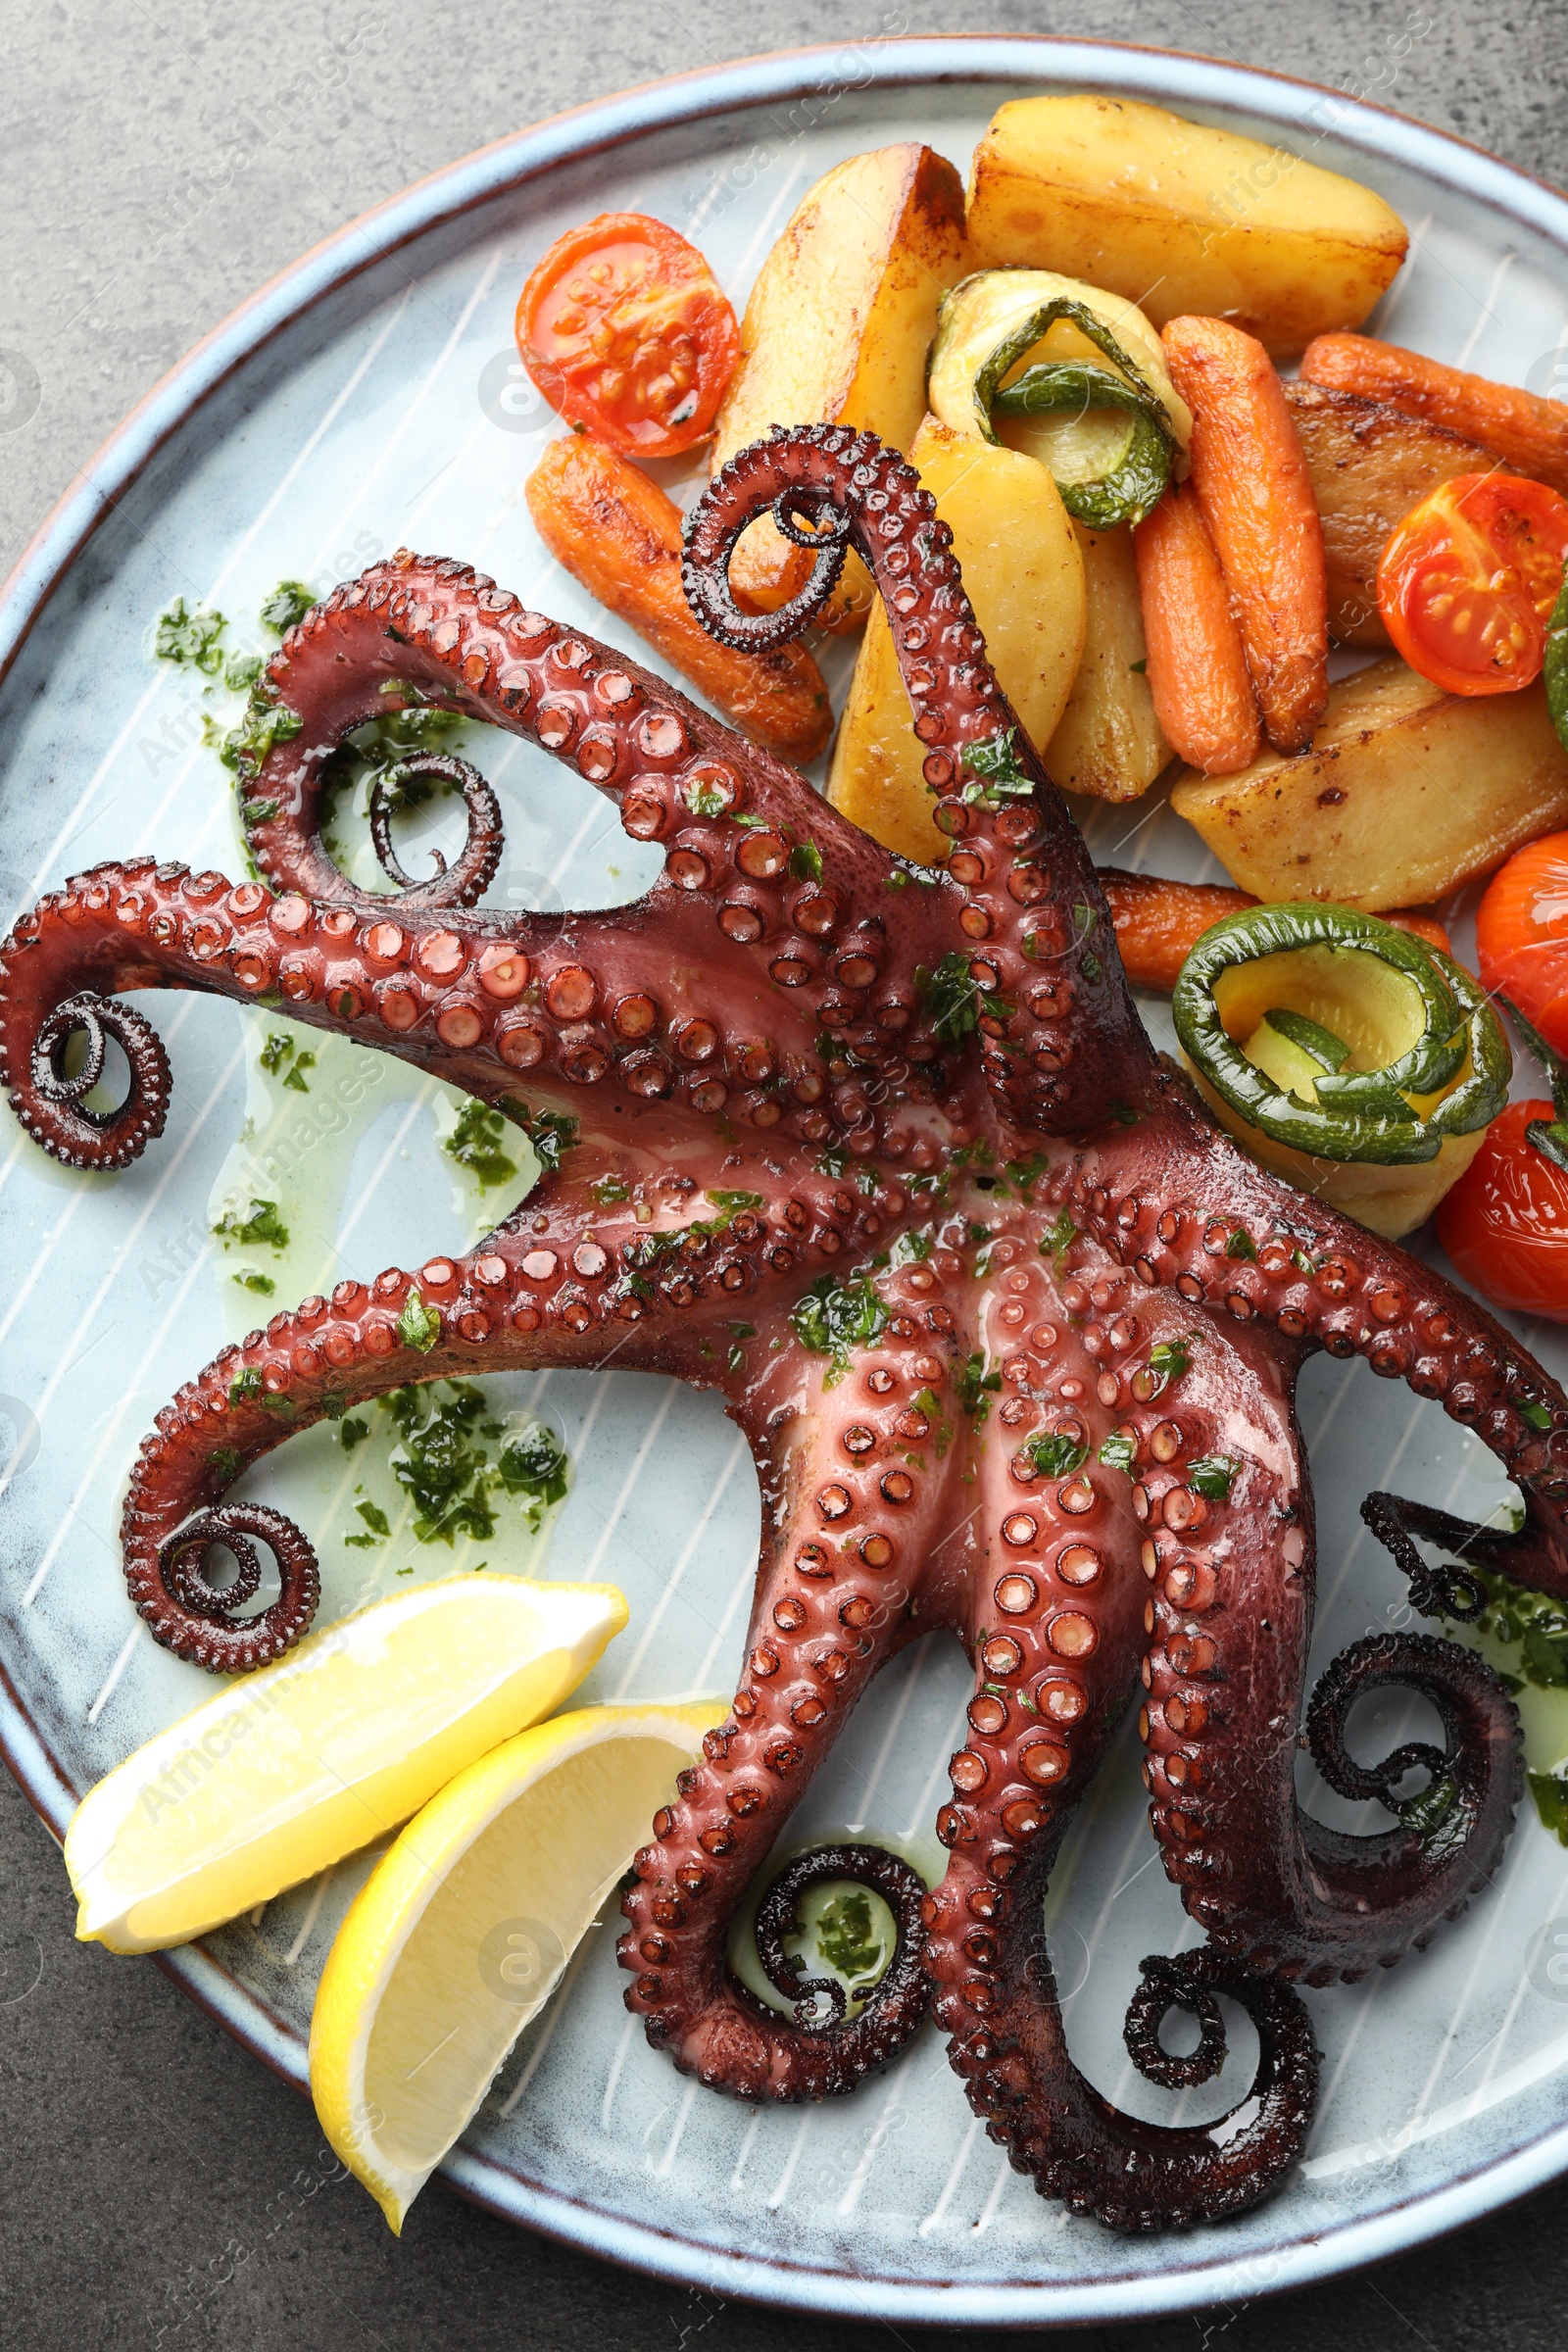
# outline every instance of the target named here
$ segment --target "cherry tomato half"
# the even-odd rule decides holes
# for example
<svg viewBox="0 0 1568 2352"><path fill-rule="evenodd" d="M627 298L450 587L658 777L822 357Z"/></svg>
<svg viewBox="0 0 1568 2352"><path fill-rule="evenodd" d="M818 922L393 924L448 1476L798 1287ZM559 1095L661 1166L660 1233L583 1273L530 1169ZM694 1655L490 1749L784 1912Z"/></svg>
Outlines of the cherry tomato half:
<svg viewBox="0 0 1568 2352"><path fill-rule="evenodd" d="M1474 1159L1444 1200L1437 1217L1439 1238L1459 1274L1500 1307L1568 1322L1568 1175L1527 1140L1525 1129L1535 1120L1552 1121L1552 1104L1534 1101L1509 1104L1490 1126Z"/></svg>
<svg viewBox="0 0 1568 2352"><path fill-rule="evenodd" d="M604 215L559 238L534 269L522 291L514 320L518 348L534 383L560 414L627 455L651 459L679 455L709 433L739 358L740 338L735 315L700 252L669 226L645 215L627 213Z"/></svg>
<svg viewBox="0 0 1568 2352"><path fill-rule="evenodd" d="M1378 574L1379 612L1396 648L1412 668L1448 692L1472 697L1516 690L1533 682L1542 669L1547 619L1563 583L1568 547L1568 500L1540 482L1500 473L1458 475L1432 492L1397 524L1384 551Z"/></svg>
<svg viewBox="0 0 1568 2352"><path fill-rule="evenodd" d="M1568 1058L1568 832L1558 832L1525 846L1506 862L1489 884L1477 913L1478 961L1483 986L1511 1000L1554 1050Z"/></svg>

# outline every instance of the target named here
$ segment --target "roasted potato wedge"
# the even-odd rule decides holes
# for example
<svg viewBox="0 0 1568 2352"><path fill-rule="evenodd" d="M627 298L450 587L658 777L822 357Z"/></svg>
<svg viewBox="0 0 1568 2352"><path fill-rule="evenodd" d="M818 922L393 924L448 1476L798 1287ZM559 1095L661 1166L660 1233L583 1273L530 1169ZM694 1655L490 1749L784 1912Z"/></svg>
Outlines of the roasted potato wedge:
<svg viewBox="0 0 1568 2352"><path fill-rule="evenodd" d="M1212 778L1185 767L1172 785L1171 808L1193 824L1238 885L1266 901L1316 899L1373 911L1435 902L1462 881L1491 871L1523 842L1568 822L1568 753L1556 738L1540 682L1519 692L1483 698L1451 697L1393 658L1331 686L1328 710L1307 752L1294 759L1270 753L1236 774Z"/></svg>
<svg viewBox="0 0 1568 2352"><path fill-rule="evenodd" d="M1494 453L1444 428L1383 403L1302 381L1286 383L1285 394L1307 463L1323 527L1328 577L1330 633L1344 645L1385 648L1390 643L1377 610L1377 571L1387 540L1397 522L1434 488L1459 474L1493 469L1500 462Z"/></svg>
<svg viewBox="0 0 1568 2352"><path fill-rule="evenodd" d="M1029 739L1038 747L1053 736L1065 710L1085 638L1084 565L1075 532L1050 472L1027 456L960 434L927 416L908 454L954 535L954 550L997 676ZM834 806L884 845L921 863L942 863L949 846L932 821L933 799L921 773L925 748L916 739L886 614L879 604L870 615L835 748L828 794Z"/></svg>
<svg viewBox="0 0 1568 2352"><path fill-rule="evenodd" d="M1131 529L1125 525L1098 532L1074 521L1084 571L1085 603L1084 648L1066 707L1042 755L1049 773L1065 790L1115 803L1135 799L1145 793L1174 756L1158 724L1143 665L1147 653ZM1012 429L1004 426L1004 438L1012 441Z"/></svg>
<svg viewBox="0 0 1568 2352"><path fill-rule="evenodd" d="M1406 231L1396 214L1369 189L1282 150L1132 100L1062 94L1010 101L998 110L975 153L969 188L968 230L973 269L1018 266L1061 271L1135 300L1156 326L1186 313L1221 317L1258 337L1274 357L1298 356L1315 334L1360 323L1393 279L1407 250Z"/></svg>
<svg viewBox="0 0 1568 2352"><path fill-rule="evenodd" d="M716 422L712 470L778 423L840 422L870 430L906 453L925 413L925 367L941 298L965 272L963 187L955 167L924 144L906 142L857 156L834 168L808 191L768 254L749 299L742 325L742 359ZM768 515L753 524L737 546L729 574L740 599L760 610L776 610L803 586L810 559L784 539ZM869 576L852 553L828 620L863 615L872 600Z"/></svg>

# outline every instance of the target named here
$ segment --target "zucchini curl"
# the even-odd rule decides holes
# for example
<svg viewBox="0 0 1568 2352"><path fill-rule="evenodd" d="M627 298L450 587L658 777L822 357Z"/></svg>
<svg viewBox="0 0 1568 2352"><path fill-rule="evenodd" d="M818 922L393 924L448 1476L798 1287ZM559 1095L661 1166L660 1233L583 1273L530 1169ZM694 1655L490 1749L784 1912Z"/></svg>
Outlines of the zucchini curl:
<svg viewBox="0 0 1568 2352"><path fill-rule="evenodd" d="M953 430L997 443L993 416L1037 421L1044 429L1023 443L1052 472L1068 514L1095 530L1143 519L1164 492L1192 422L1170 385L1158 340L1136 308L1098 289L1049 271L978 271L943 298L930 367L927 397L933 414ZM1003 381L1060 322L1075 332L1084 349L1042 356L1010 384Z"/></svg>
<svg viewBox="0 0 1568 2352"><path fill-rule="evenodd" d="M1506 1038L1483 990L1452 958L1412 934L1349 907L1301 903L1250 907L1215 924L1195 946L1177 980L1171 1008L1178 1037L1207 1100L1233 1137L1265 1165L1392 1239L1421 1223L1469 1162L1486 1128L1505 1104L1512 1064Z"/></svg>

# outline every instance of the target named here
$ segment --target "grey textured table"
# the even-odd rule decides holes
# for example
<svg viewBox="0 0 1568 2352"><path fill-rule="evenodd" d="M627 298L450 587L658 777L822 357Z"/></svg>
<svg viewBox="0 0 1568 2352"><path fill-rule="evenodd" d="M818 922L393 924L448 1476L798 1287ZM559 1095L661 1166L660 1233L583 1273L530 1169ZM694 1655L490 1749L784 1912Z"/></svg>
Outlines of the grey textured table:
<svg viewBox="0 0 1568 2352"><path fill-rule="evenodd" d="M273 0L270 9L119 0L112 6L0 4L0 347L24 358L0 383L0 572L132 402L232 307L298 253L411 180L529 121L624 85L753 49L900 30L1065 30L1186 48L1335 82L1464 134L1545 177L1562 176L1560 126L1568 93L1560 0L1323 0L1288 10L1273 0L1110 0L1074 12L1003 0L905 0L901 8L788 0L765 15L697 0L437 10L419 0ZM881 2332L789 2319L620 2274L494 2222L433 2185L399 2242L352 2183L305 2198L294 2184L315 2163L321 2136L307 2106L201 2015L159 1972L74 1943L70 1895L57 1853L10 1781L0 1774L0 2342L33 2346L383 2347L584 2346L740 2352L789 2336L810 2352ZM1107 2330L1102 2341L1256 2348L1557 2347L1568 2298L1568 2184L1452 2239L1330 2287L1143 2329ZM277 132L233 169L235 124L262 94ZM208 2263L226 2239L234 2276L215 2291Z"/></svg>

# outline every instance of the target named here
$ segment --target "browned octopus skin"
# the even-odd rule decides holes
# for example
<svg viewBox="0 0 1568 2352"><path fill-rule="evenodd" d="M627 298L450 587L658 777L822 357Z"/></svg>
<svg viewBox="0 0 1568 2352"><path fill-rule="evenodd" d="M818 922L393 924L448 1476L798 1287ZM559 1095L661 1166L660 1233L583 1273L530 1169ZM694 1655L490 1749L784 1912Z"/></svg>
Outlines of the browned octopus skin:
<svg viewBox="0 0 1568 2352"><path fill-rule="evenodd" d="M1423 1942L1495 1868L1518 1788L1517 1723L1500 1684L1454 1644L1388 1637L1335 1661L1307 1711L1306 1736L1332 1785L1389 1806L1387 1834L1349 1839L1303 1817L1293 1787L1313 1593L1313 1528L1293 1392L1310 1350L1362 1355L1477 1429L1527 1495L1526 1530L1485 1540L1415 1505L1369 1505L1429 1610L1441 1592L1411 1532L1567 1596L1568 1407L1552 1383L1489 1316L1409 1257L1269 1177L1219 1134L1138 1024L1093 867L1020 730L1012 793L969 765L1012 727L932 503L898 456L841 428L811 427L743 452L710 486L689 532L688 594L716 633L758 645L805 624L853 538L887 602L951 860L918 877L821 804L798 776L607 647L558 628L464 566L398 556L339 590L284 640L269 689L301 723L246 781L253 840L280 891L140 860L75 878L22 921L0 955L0 1049L16 1110L45 1149L77 1166L123 1166L162 1129L171 1083L161 1045L122 992L172 985L287 1004L295 1017L368 1039L485 1100L580 1122L564 1163L476 1250L309 1299L220 1356L159 1415L132 1481L123 1525L129 1588L160 1641L217 1669L254 1664L296 1640L316 1603L311 1547L273 1512L222 1502L236 1475L295 1431L406 1382L540 1364L642 1366L720 1389L751 1443L764 1493L764 1538L741 1689L637 1859L621 1951L651 2036L705 2082L751 2098L804 2099L847 2088L907 2040L923 2009L910 1884L891 1857L834 1854L831 1868L880 1876L902 1930L895 1966L857 2017L788 1977L781 1938L810 1865L791 1865L764 1906L760 1948L792 2014L762 2006L728 1972L727 1926L860 1691L913 1634L950 1628L975 1659L977 1689L938 1827L951 1866L920 1908L934 2007L976 2110L1042 2189L1124 2229L1222 2217L1266 2195L1302 2147L1316 2082L1310 2023L1288 1980L1352 1978ZM633 906L556 918L465 910L495 842L476 781L467 860L398 898L366 900L323 857L312 793L344 731L404 700L403 687L543 743L616 800L627 831L664 846L661 880ZM1215 1992L1242 2000L1260 2034L1258 2077L1226 2125L1166 2130L1117 2113L1071 2065L1039 1922L1053 1856L1140 1680L1153 1828L1207 1948L1145 1965L1126 2032L1141 2070L1172 2085L1207 2079L1223 2049ZM824 534L811 587L784 615L739 614L722 576L737 532L771 501L788 528ZM1446 1743L1359 1767L1341 1740L1354 1692L1394 1680L1435 1701ZM117 1113L90 1105L107 1031L125 1047L132 1086ZM824 1279L844 1310L839 1359L800 1307ZM259 1589L249 1538L272 1548L283 1591L259 1617L234 1614ZM1156 2035L1172 2004L1199 2015L1200 2050L1174 2060ZM240 1587L214 1593L202 1566L216 1538L241 1560ZM1237 1466L1223 1496L1192 1465L1220 1452ZM1397 1784L1416 1762L1434 1787L1401 1814Z"/></svg>

